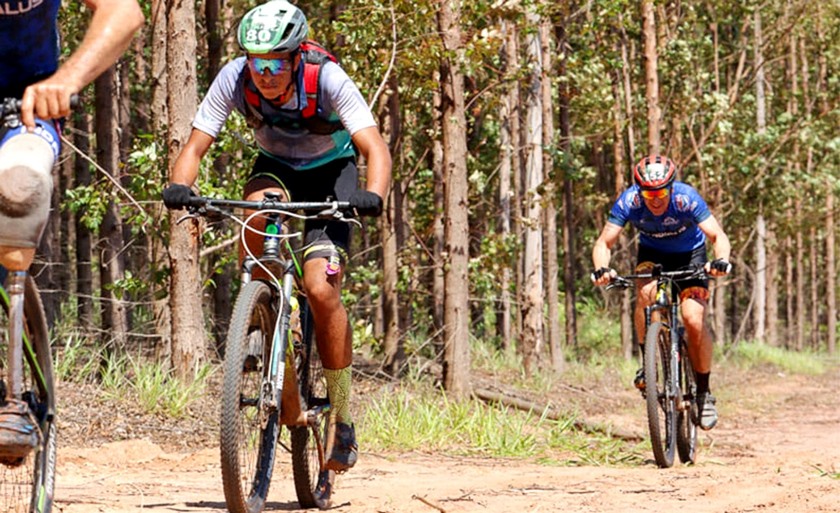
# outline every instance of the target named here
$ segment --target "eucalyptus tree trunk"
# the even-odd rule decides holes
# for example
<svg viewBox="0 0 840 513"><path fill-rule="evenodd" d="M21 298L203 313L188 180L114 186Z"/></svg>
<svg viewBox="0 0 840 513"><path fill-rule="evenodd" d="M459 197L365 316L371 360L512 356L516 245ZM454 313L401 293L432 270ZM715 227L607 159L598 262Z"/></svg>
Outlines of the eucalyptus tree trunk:
<svg viewBox="0 0 840 513"><path fill-rule="evenodd" d="M112 196L106 207L105 213L99 231L99 238L104 244L99 248L100 262L100 296L103 300L102 309L102 332L109 334L108 344L113 344L118 348L125 349L128 329L126 305L120 291L114 287L125 275L124 245L122 222L118 208ZM112 66L96 79L94 88L96 97L95 126L97 149L96 154L99 165L119 183L120 177L119 154L119 122L117 109L119 92L116 67Z"/></svg>
<svg viewBox="0 0 840 513"><path fill-rule="evenodd" d="M635 145L635 134L633 122L634 118L633 99L633 93L630 60L628 56L628 39L624 26L623 15L619 13L620 32L621 36L619 42L622 61L621 72L622 72L623 86L624 111L625 115L628 145L628 153L631 166L636 158Z"/></svg>
<svg viewBox="0 0 840 513"><path fill-rule="evenodd" d="M754 339L762 344L765 340L767 296L766 243L767 233L761 198L759 201L759 211L756 221L756 264L754 292L755 296L755 304L753 310ZM756 81L756 117L758 134L763 135L766 130L766 105L765 82L765 71L762 51L763 41L760 10L756 10L754 17Z"/></svg>
<svg viewBox="0 0 840 513"><path fill-rule="evenodd" d="M171 211L170 216L170 241L169 252L171 272L170 279L170 301L172 328L172 367L179 378L186 381L192 380L199 365L205 360L206 344L202 309L201 290L202 279L199 262L199 247L200 225L195 219L177 224L177 219L183 215L183 211ZM195 54L196 43L195 28L195 4L187 1L167 0L168 37L166 51L168 114L167 136L170 172L178 155L188 139L193 115L197 104Z"/></svg>
<svg viewBox="0 0 840 513"><path fill-rule="evenodd" d="M75 245L75 266L76 270L75 295L77 299L78 317L79 325L86 329L92 328L93 318L93 279L91 259L92 255L92 238L90 230L82 222L82 213L77 213L74 217ZM76 112L73 116L73 123L75 130L73 134L73 143L84 156L90 154L90 142L89 135L92 131L90 116L84 112ZM87 161L78 156L74 160L74 171L75 179L74 186L79 187L89 186L91 182L91 167Z"/></svg>
<svg viewBox="0 0 840 513"><path fill-rule="evenodd" d="M444 349L444 303L445 295L444 256L445 237L444 210L445 206L444 189L444 153L440 135L443 119L436 119L437 134L432 141L431 163L434 179L434 215L433 222L434 240L433 251L432 316L435 330L434 337L434 344L436 348L436 354L443 355ZM434 112L442 113L441 91L433 90L433 98ZM438 83L440 80L440 74L436 71L434 75Z"/></svg>
<svg viewBox="0 0 840 513"><path fill-rule="evenodd" d="M560 328L559 303L558 255L556 191L556 181L553 170L554 160L550 149L554 147L554 134L552 86L551 79L552 71L551 27L549 18L543 18L539 26L541 52L543 63L541 81L541 95L543 126L542 145L547 150L543 152L543 165L546 178L545 185L544 217L545 229L545 256L546 300L548 304L548 339L552 368L557 373L563 373L565 366ZM561 79L565 69L564 65L561 69ZM568 255L566 260L570 260L572 256Z"/></svg>
<svg viewBox="0 0 840 513"><path fill-rule="evenodd" d="M501 99L500 126L499 201L499 229L502 240L508 242L511 232L511 201L512 193L511 186L514 156L518 154L515 147L518 136L512 129L513 121L512 117L518 112L516 104L518 100L518 81L512 80ZM503 265L499 278L499 304L497 320L497 331L500 335L502 351L506 351L512 345L512 302L510 290L512 277L511 265ZM508 36L511 31L515 32L515 23L502 19L500 23L504 39L501 54L505 76L514 76L518 66L516 54L510 55L511 42ZM517 100L514 104L514 90Z"/></svg>
<svg viewBox="0 0 840 513"><path fill-rule="evenodd" d="M527 223L524 236L524 286L522 290L523 332L520 347L526 376L530 376L538 363L544 341L543 329L544 285L543 279L544 265L543 261L542 214L540 189L543 184L542 114L541 89L542 60L538 33L531 33L526 38L526 53L530 71L528 86L525 99L526 132L525 161L526 219ZM525 15L530 26L538 26L539 18L532 11Z"/></svg>
<svg viewBox="0 0 840 513"><path fill-rule="evenodd" d="M564 273L565 305L565 338L567 347L577 347L577 338L576 281L574 272L575 250L574 242L576 238L573 191L574 187L570 158L571 152L571 131L570 108L571 94L567 72L568 52L569 46L566 42L566 34L565 25L561 25L558 29L558 36L560 55L560 60L558 73L563 80L559 86L559 103L560 147L564 156L563 169L563 237L564 259L563 267ZM564 19L570 19L567 13Z"/></svg>
<svg viewBox="0 0 840 513"><path fill-rule="evenodd" d="M523 237L522 214L522 194L523 172L522 157L523 139L521 117L521 93L519 75L521 70L520 61L519 29L516 23L508 21L507 26L508 30L505 35L505 58L508 76L518 77L510 83L505 100L508 110L506 122L509 127L511 152L510 157L511 174L510 181L512 187L508 204L510 213L510 232L513 236L514 240L521 241ZM512 274L512 283L507 286L508 291L513 286L515 292L510 301L520 305L519 296L524 281L522 271L522 251L517 251L511 264ZM513 307L509 316L511 328L509 342L505 347L511 346L514 341L522 341L522 309Z"/></svg>
<svg viewBox="0 0 840 513"><path fill-rule="evenodd" d="M767 256L767 322L766 337L768 345L775 347L779 345L779 299L779 284L781 263L780 256L780 247L776 238L775 232L771 227L767 231Z"/></svg>
<svg viewBox="0 0 840 513"><path fill-rule="evenodd" d="M167 11L165 0L152 0L150 24L151 30L151 62L150 66L151 84L151 100L150 109L152 129L158 140L162 140L168 123L167 89L168 85L166 69ZM171 361L171 329L172 325L168 291L160 290L166 287L155 281L153 285L153 308L155 331L158 337L158 343L156 347L156 361L168 365ZM164 236L152 237L149 247L149 261L161 266L168 258L168 251L164 243ZM154 219L163 219L167 214L162 201L152 207ZM158 178L165 185L168 181L168 170L161 166Z"/></svg>
<svg viewBox="0 0 840 513"><path fill-rule="evenodd" d="M656 24L653 0L642 0L641 8L643 20L643 34L646 90L648 133L648 153L657 155L660 151L660 134L661 112L659 104L658 61L656 38Z"/></svg>
<svg viewBox="0 0 840 513"><path fill-rule="evenodd" d="M402 334L406 332L407 323L400 309L400 295L398 287L399 269L399 249L405 246L405 236L402 230L406 223L404 219L405 203L404 183L401 176L397 175L393 182L386 211L387 215L381 218L380 225L382 244L383 290L382 294L383 302L385 369L391 376L397 376L403 367L406 358ZM392 155L398 151L398 143L402 137L402 126L398 85L396 79L392 76L387 94L382 97L380 124Z"/></svg>
<svg viewBox="0 0 840 513"><path fill-rule="evenodd" d="M464 88L464 78L460 63L464 62L465 53L461 40L461 5L459 1L440 0L437 16L438 26L443 44L444 55L441 59L442 126L444 175L445 270L444 329L445 352L444 365L444 385L449 394L458 399L466 398L470 392L469 299L468 265L469 261L468 186L466 158L467 151Z"/></svg>
<svg viewBox="0 0 840 513"><path fill-rule="evenodd" d="M613 170L615 187L613 196L617 198L626 187L626 170L628 169L623 141L623 126L625 122L621 105L621 92L618 75L614 73L612 88L614 101L613 136ZM633 334L631 300L631 289L622 289L620 299L620 330L622 354L625 360L631 360L633 356ZM626 234L623 230L615 249L615 253L622 254L628 249L628 243Z"/></svg>
<svg viewBox="0 0 840 513"><path fill-rule="evenodd" d="M837 305L836 298L836 285L837 278L835 245L836 235L835 231L834 202L835 189L831 180L828 176L825 181L826 201L825 207L826 211L825 224L826 238L825 243L826 247L825 266L827 290L826 295L827 339L827 348L830 355L834 355L836 351Z"/></svg>
<svg viewBox="0 0 840 513"><path fill-rule="evenodd" d="M810 319L809 328L810 338L809 343L811 348L815 350L819 347L820 343L819 307L821 303L819 300L820 268L817 249L819 245L817 232L815 224L810 226L809 233L809 258L810 280L809 286L810 292ZM816 193L813 197L819 197Z"/></svg>

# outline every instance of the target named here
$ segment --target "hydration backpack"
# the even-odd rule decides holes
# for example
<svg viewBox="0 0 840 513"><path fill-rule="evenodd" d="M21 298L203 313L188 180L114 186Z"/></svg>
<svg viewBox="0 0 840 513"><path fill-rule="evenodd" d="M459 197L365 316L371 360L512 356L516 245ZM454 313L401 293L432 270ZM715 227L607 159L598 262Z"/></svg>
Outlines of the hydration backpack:
<svg viewBox="0 0 840 513"><path fill-rule="evenodd" d="M319 44L308 39L300 45L301 63L303 67L303 82L307 103L305 108L294 111L283 110L280 114L269 116L262 114L266 111L262 103L267 101L262 97L249 77L247 69L243 68L241 78L244 82L243 87L248 112L246 116L248 123L255 127L266 125L292 129L297 128L303 128L313 133L321 135L328 135L344 129L340 121L327 119L324 115L318 113L321 66L328 61L339 63L336 57Z"/></svg>

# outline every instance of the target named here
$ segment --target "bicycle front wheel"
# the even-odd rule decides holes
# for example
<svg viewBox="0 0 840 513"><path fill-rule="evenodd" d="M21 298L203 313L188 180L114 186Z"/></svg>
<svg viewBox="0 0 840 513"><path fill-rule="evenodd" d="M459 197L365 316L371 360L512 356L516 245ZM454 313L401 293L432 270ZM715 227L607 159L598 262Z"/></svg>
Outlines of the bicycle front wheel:
<svg viewBox="0 0 840 513"><path fill-rule="evenodd" d="M684 463L695 463L696 459L697 429L696 420L698 416L698 408L696 402L696 374L689 356L688 349L685 339L680 336L680 388L682 395L682 403L680 404L677 422L677 447L680 460Z"/></svg>
<svg viewBox="0 0 840 513"><path fill-rule="evenodd" d="M675 452L675 411L674 402L668 394L668 385L670 377L669 357L670 347L670 328L666 323L656 322L650 325L648 329L645 344L644 364L646 388L645 393L651 445L656 463L661 468L668 468L673 465Z"/></svg>
<svg viewBox="0 0 840 513"><path fill-rule="evenodd" d="M220 441L223 488L228 509L231 513L259 513L264 509L273 469L279 432L278 409L263 404L261 392L264 379L268 374L275 315L272 302L273 294L271 288L263 281L251 281L243 287L237 299L231 320L226 346L221 404L221 434Z"/></svg>
<svg viewBox="0 0 840 513"><path fill-rule="evenodd" d="M52 510L55 479L56 444L55 391L48 328L39 292L32 277L27 277L24 296L24 331L23 390L22 399L29 404L39 425L40 433L39 445L21 462L11 465L0 464L0 512L19 512L48 513ZM2 318L0 324L0 379L7 385L7 372L9 320L8 315L10 301L6 291L0 288L0 302L2 306Z"/></svg>
<svg viewBox="0 0 840 513"><path fill-rule="evenodd" d="M303 298L300 302L302 341L295 341L296 367L304 410L311 412L313 421L310 426L291 427L291 440L293 475L297 497L302 509L315 507L326 509L330 507L332 486L334 479L334 473L322 468L323 460L321 456L326 448L329 430L329 403L325 378L314 335L314 326L311 311Z"/></svg>

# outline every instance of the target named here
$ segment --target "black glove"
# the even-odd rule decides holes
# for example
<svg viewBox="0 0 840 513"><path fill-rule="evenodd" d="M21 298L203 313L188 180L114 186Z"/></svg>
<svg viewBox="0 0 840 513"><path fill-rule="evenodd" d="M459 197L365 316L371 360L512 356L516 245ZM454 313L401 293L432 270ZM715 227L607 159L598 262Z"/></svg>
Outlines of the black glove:
<svg viewBox="0 0 840 513"><path fill-rule="evenodd" d="M608 267L602 267L595 270L590 274L591 281L595 282L599 279L605 274L611 274L613 271L613 269Z"/></svg>
<svg viewBox="0 0 840 513"><path fill-rule="evenodd" d="M350 206L355 210L358 215L365 216L377 217L381 215L383 210L383 200L378 194L364 190L358 190L353 193L349 199Z"/></svg>
<svg viewBox="0 0 840 513"><path fill-rule="evenodd" d="M188 206L191 198L196 196L192 189L182 184L175 183L168 186L163 190L162 195L163 201L166 207L170 209L180 209Z"/></svg>
<svg viewBox="0 0 840 513"><path fill-rule="evenodd" d="M710 264L710 268L715 270L726 274L730 273L732 267L731 263L723 259L714 259Z"/></svg>

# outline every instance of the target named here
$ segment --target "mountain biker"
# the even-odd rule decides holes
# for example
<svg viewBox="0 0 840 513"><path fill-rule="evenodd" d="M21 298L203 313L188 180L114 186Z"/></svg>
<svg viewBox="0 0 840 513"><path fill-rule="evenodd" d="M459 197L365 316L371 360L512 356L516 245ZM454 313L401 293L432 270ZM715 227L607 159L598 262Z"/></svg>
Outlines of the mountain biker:
<svg viewBox="0 0 840 513"><path fill-rule="evenodd" d="M664 271L674 271L691 264L703 264L707 273L714 277L727 275L731 268L729 261L731 248L729 239L699 193L688 184L675 180L677 167L668 157L657 155L649 155L640 160L634 168L634 185L625 190L614 204L609 214L608 219L592 250L593 280L596 286L608 285L617 272L609 267L612 249L626 223L633 225L640 233L636 273L649 272L655 264L661 264ZM691 360L697 375L697 402L700 413L700 427L705 430L713 429L718 419L716 401L709 388L713 346L711 335L704 322L704 316L709 296L707 279L696 279L680 282L681 313L687 336ZM634 322L640 345L644 344L645 308L653 302L656 290L655 280L639 280ZM634 382L639 390L645 387L643 368L637 372ZM706 239L712 242L715 258L712 262L707 261Z"/></svg>
<svg viewBox="0 0 840 513"><path fill-rule="evenodd" d="M53 121L69 114L71 95L76 94L116 61L128 46L134 34L144 23L143 14L136 0L84 0L85 4L93 13L90 24L80 45L64 63L59 66L60 53L58 19L60 0L0 0L0 99L21 99L20 116L23 125L10 127L0 123L0 284L4 283L7 271L26 271L31 263L49 212L52 185L51 170L59 153L60 143L57 124ZM27 417L28 408L22 406L21 402L0 397L0 460L17 461L31 449L32 423Z"/></svg>
<svg viewBox="0 0 840 513"><path fill-rule="evenodd" d="M370 110L356 85L339 65L327 58L318 64L311 63L306 39L308 27L304 12L285 0L271 0L247 12L238 26L238 42L245 54L229 63L217 75L198 109L188 141L176 160L169 185L163 192L164 203L170 209L184 207L194 194L191 188L197 179L199 165L234 109L243 115L254 130L259 153L244 189L245 200L261 200L269 190L291 201L323 201L329 198L349 201L360 215L381 215L391 176L391 157ZM358 451L353 420L349 408L352 355L352 334L347 313L341 301L341 282L348 255L350 228L346 223L319 221L306 224L303 284L315 321L318 348L326 374L328 393L336 426L334 444L326 466L331 470L344 471L356 464ZM367 190L357 189L356 150L367 160ZM262 251L262 237L249 231L244 243L257 256ZM308 90L303 77L318 65L317 90ZM255 227L264 226L264 218Z"/></svg>

